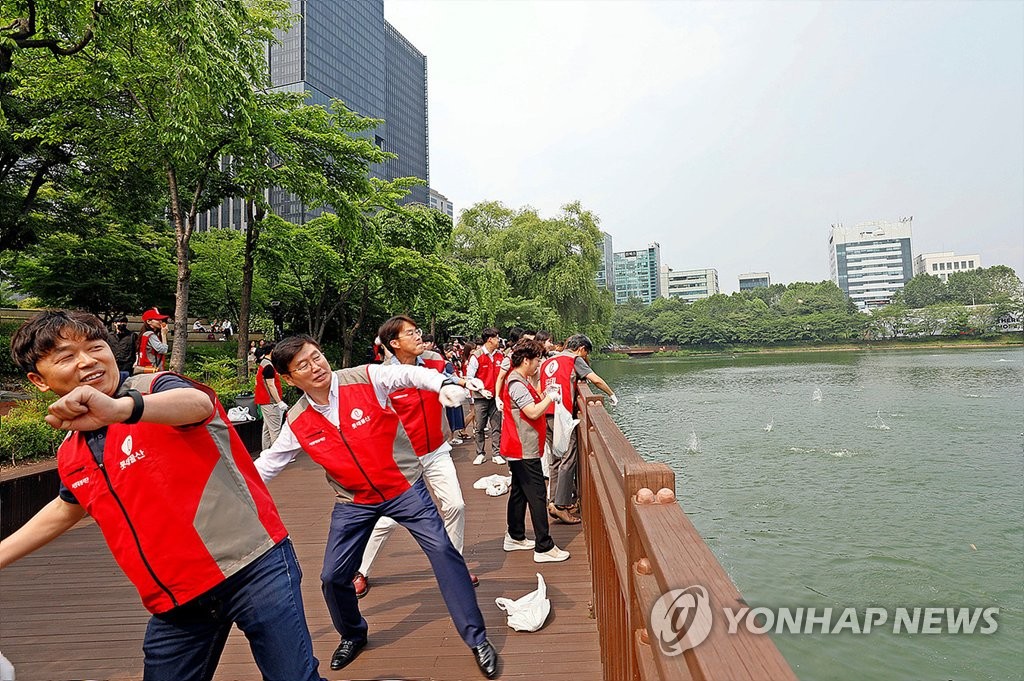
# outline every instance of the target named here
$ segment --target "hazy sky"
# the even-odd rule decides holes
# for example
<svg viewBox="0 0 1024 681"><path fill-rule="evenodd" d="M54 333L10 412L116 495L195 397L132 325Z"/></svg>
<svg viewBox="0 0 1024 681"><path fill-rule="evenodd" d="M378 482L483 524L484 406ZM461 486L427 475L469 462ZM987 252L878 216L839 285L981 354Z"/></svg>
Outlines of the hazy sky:
<svg viewBox="0 0 1024 681"><path fill-rule="evenodd" d="M616 252L661 243L662 262L677 270L716 267L723 292L736 291L738 273L769 270L774 283L828 279L828 226L913 216L914 254L948 250L980 254L984 266L1007 264L1024 276L1024 2L698 2L470 0L385 0L385 17L428 57L430 152L430 184L462 209L481 200L499 200L511 207L531 205L547 218L576 198L600 217L600 227L613 236Z"/></svg>

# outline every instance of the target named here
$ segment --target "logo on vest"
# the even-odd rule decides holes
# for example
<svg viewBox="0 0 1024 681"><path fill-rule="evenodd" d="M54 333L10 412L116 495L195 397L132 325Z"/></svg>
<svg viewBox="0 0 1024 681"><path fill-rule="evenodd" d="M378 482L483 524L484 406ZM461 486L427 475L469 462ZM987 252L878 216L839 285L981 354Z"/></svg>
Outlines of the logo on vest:
<svg viewBox="0 0 1024 681"><path fill-rule="evenodd" d="M368 415L365 416L362 410L358 408L354 408L350 414L353 422L350 426L354 429L359 427L370 421L371 417Z"/></svg>
<svg viewBox="0 0 1024 681"><path fill-rule="evenodd" d="M558 360L552 359L547 365L544 370L545 374L549 377L553 376L558 370Z"/></svg>
<svg viewBox="0 0 1024 681"><path fill-rule="evenodd" d="M119 462L121 470L124 470L136 462L145 458L145 454L143 450L132 452L133 446L132 436L128 435L122 443L121 450L126 458Z"/></svg>
<svg viewBox="0 0 1024 681"><path fill-rule="evenodd" d="M88 483L91 478L88 476L84 478L75 482L71 484L71 489L76 489Z"/></svg>

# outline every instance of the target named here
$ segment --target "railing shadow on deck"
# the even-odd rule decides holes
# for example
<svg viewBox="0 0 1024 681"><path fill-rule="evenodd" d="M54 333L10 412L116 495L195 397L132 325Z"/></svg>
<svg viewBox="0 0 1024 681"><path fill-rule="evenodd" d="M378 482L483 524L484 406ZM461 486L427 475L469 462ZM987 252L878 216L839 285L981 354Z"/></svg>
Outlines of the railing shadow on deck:
<svg viewBox="0 0 1024 681"><path fill-rule="evenodd" d="M739 609L747 606L734 584L676 501L674 472L664 464L644 462L605 410L602 397L594 395L586 384L579 384L579 471L584 531L591 565L594 613L598 626L605 681L629 681L796 680L795 674L767 635L754 635L741 625L735 634L729 634L723 608ZM663 593L698 585L707 589L712 616L711 630L703 642L674 656L663 653L652 625L651 608ZM699 637L698 626L682 630L682 648L686 648L688 636ZM697 623L691 618L685 626Z"/></svg>

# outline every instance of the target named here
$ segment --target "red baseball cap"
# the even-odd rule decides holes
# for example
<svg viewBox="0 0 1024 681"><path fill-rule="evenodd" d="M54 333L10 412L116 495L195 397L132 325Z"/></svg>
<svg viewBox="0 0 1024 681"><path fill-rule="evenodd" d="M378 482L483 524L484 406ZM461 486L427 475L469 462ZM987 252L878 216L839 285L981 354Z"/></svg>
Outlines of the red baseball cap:
<svg viewBox="0 0 1024 681"><path fill-rule="evenodd" d="M161 314L157 308L153 307L145 311L142 315L142 321L157 320L165 320L169 319L169 315Z"/></svg>

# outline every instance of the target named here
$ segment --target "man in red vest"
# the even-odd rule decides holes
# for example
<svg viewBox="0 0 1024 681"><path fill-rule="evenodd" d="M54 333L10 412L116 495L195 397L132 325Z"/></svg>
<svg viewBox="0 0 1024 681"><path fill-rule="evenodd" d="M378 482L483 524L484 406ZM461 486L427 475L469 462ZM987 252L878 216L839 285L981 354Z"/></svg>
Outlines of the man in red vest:
<svg viewBox="0 0 1024 681"><path fill-rule="evenodd" d="M139 345L135 373L151 373L163 370L168 349L168 322L169 316L161 313L154 307L145 311L142 316L142 332L139 336Z"/></svg>
<svg viewBox="0 0 1024 681"><path fill-rule="evenodd" d="M486 635L486 629L466 563L449 538L423 478L422 467L413 442L423 434L408 431L393 406L392 394L410 388L437 393L443 406L454 406L468 397L465 380L446 376L425 367L369 364L334 372L314 338L301 335L283 339L275 345L273 363L285 381L305 393L291 409L273 446L263 451L255 463L264 481L273 478L303 451L324 468L336 496L321 575L324 596L334 625L342 638L330 661L332 671L347 666L368 643L368 623L361 615L353 582L362 554L373 528L381 517L390 517L409 530L431 562L443 598L461 638L472 651L479 668L488 679L497 675L498 655Z"/></svg>
<svg viewBox="0 0 1024 681"><path fill-rule="evenodd" d="M253 656L265 679L320 680L301 601L300 572L290 540L269 494L212 389L173 373L158 373L129 377L119 372L102 323L95 316L78 312L46 311L26 322L12 337L11 355L37 388L60 395L45 418L52 427L69 431L56 456L62 486L59 495L0 545L0 569L48 543L70 529L87 514L95 520L121 569L137 588L146 608L153 613L144 638L145 679L211 680L232 625L237 624L249 640Z"/></svg>
<svg viewBox="0 0 1024 681"><path fill-rule="evenodd" d="M609 403L614 407L619 401L609 386L590 366L587 360L593 348L592 342L585 334L575 334L566 341L565 349L544 360L539 370L541 387L545 390L553 386L558 390L563 404L575 417L578 413L575 390L577 380L587 380L607 394ZM577 435L574 429L567 452L560 458L554 459L550 470L549 485L551 502L548 506L549 515L562 523L577 524L581 521L572 511L577 500L578 485L577 480L578 458ZM549 448L552 440L554 414L554 404L547 407L547 439Z"/></svg>
<svg viewBox="0 0 1024 681"><path fill-rule="evenodd" d="M435 393L415 388L407 388L390 394L391 405L397 412L423 468L423 475L437 499L447 535L460 555L464 549L465 504L455 466L450 453L452 448L448 441L449 431L442 406ZM444 375L446 362L441 355L428 348L421 331L413 319L403 314L387 319L379 328L378 335L383 345L391 349L392 357L387 363L392 364L426 367ZM397 524L393 519L385 516L377 522L363 555L362 562L353 581L357 598L362 598L369 590L368 576L380 548ZM478 587L479 579L471 573L472 584Z"/></svg>
<svg viewBox="0 0 1024 681"><path fill-rule="evenodd" d="M484 388L480 395L474 397L473 406L476 418L476 457L473 463L479 465L485 462L484 445L486 437L485 428L490 424L492 452L492 462L505 465L505 460L500 454L500 445L502 421L501 411L497 407L496 382L504 355L498 349L501 341L498 330L492 327L481 330L482 344L477 352L470 358L466 373L467 378L478 378L483 382Z"/></svg>

